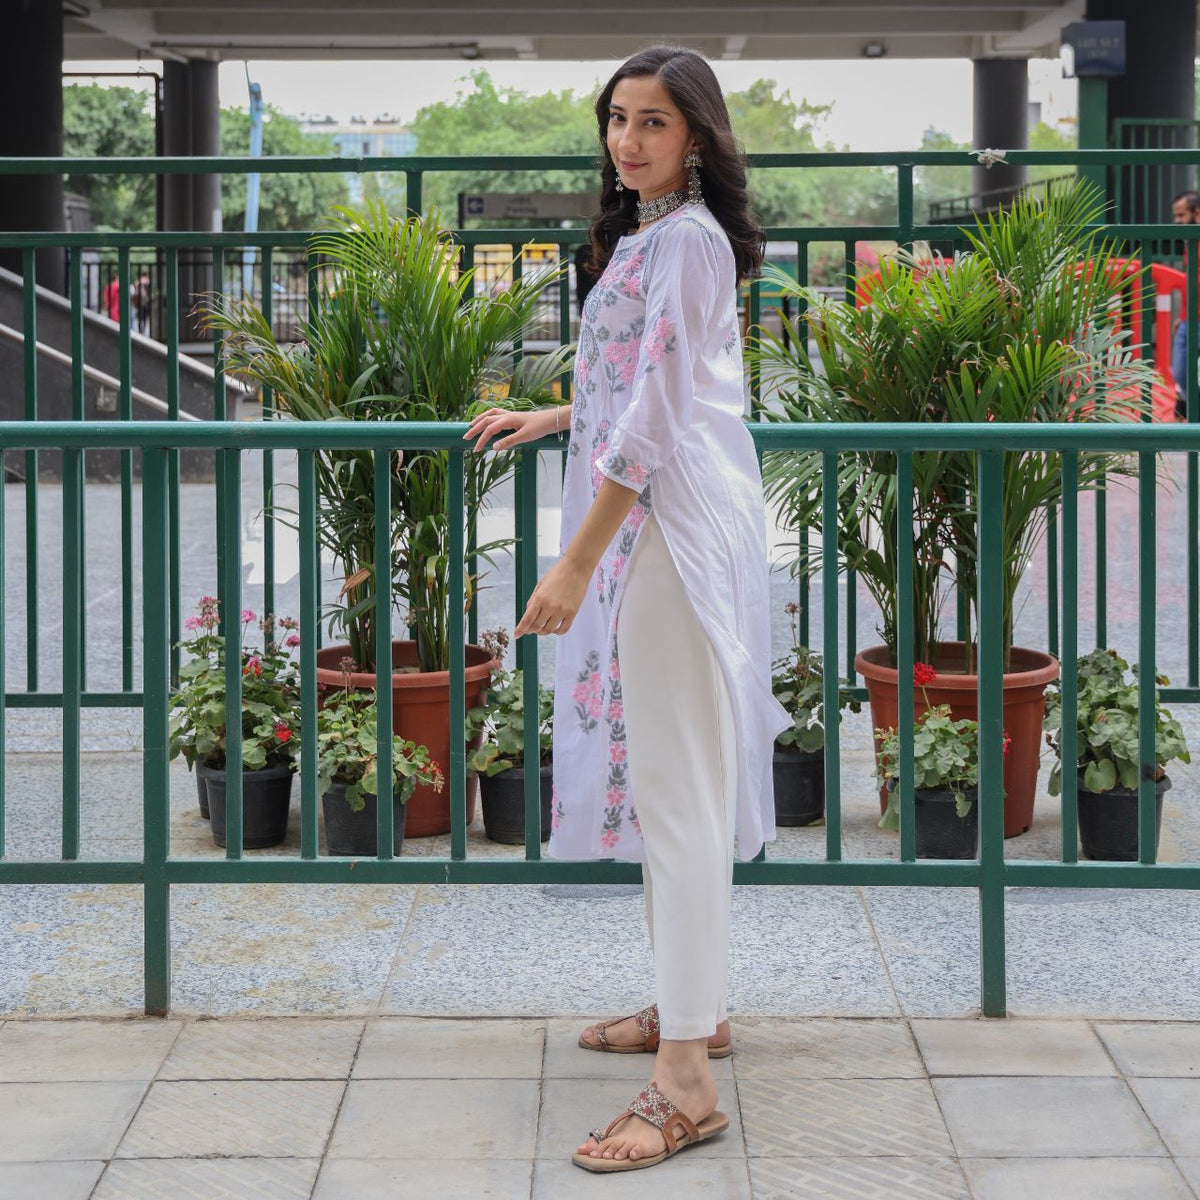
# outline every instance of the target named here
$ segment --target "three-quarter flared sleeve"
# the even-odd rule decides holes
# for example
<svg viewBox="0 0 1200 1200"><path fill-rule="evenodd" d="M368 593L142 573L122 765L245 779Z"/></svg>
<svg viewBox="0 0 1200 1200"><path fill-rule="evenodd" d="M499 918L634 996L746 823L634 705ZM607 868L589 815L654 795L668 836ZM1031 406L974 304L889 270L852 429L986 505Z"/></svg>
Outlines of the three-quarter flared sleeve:
<svg viewBox="0 0 1200 1200"><path fill-rule="evenodd" d="M698 221L685 216L660 233L644 274L646 320L638 350L631 401L614 426L607 450L597 462L597 468L616 483L641 492L656 471L670 460L691 424L695 395L695 369L703 350L720 285L720 271L711 233Z"/></svg>

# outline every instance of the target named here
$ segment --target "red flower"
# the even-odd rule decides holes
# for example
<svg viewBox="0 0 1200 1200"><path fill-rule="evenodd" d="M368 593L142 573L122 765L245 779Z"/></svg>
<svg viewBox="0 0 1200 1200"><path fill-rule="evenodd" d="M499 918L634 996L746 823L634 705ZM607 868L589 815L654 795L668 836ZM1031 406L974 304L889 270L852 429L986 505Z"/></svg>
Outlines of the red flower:
<svg viewBox="0 0 1200 1200"><path fill-rule="evenodd" d="M935 669L931 665L921 662L917 662L914 666L913 674L914 682L917 686L925 686L934 682L937 674Z"/></svg>
<svg viewBox="0 0 1200 1200"><path fill-rule="evenodd" d="M281 742L285 743L291 739L293 731L283 722L277 722L275 726L275 732L277 739Z"/></svg>
<svg viewBox="0 0 1200 1200"><path fill-rule="evenodd" d="M258 656L251 656L248 660L243 672L244 675L254 674L256 676L261 676L262 672L261 662Z"/></svg>
<svg viewBox="0 0 1200 1200"><path fill-rule="evenodd" d="M1007 730L1003 730L1002 751L1002 758L1007 759L1009 755L1012 739Z"/></svg>

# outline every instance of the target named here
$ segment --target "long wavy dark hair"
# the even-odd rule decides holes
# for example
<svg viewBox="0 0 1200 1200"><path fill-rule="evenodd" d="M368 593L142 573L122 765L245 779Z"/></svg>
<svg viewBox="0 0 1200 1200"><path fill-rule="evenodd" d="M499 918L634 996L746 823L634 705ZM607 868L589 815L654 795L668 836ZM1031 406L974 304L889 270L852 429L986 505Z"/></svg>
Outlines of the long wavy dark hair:
<svg viewBox="0 0 1200 1200"><path fill-rule="evenodd" d="M595 106L602 154L600 211L590 227L591 266L598 274L606 265L620 236L636 229L636 192L630 189L617 191L617 172L607 150L609 108L617 82L628 77L657 77L685 119L690 132L700 143L702 165L699 169L705 203L721 225L730 240L739 281L757 274L762 264L766 236L751 214L748 197L745 159L735 139L721 87L708 61L696 51L681 47L657 46L642 50L621 65L599 94Z"/></svg>

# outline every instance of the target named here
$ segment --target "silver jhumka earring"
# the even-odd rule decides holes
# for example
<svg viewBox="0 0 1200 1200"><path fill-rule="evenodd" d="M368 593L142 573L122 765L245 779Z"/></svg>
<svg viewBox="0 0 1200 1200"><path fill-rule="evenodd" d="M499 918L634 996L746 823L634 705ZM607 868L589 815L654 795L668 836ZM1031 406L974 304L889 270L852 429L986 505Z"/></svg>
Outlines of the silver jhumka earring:
<svg viewBox="0 0 1200 1200"><path fill-rule="evenodd" d="M700 177L698 169L703 163L700 154L695 151L689 151L684 157L684 165L689 168L687 191L687 202L694 204L702 202L703 198Z"/></svg>

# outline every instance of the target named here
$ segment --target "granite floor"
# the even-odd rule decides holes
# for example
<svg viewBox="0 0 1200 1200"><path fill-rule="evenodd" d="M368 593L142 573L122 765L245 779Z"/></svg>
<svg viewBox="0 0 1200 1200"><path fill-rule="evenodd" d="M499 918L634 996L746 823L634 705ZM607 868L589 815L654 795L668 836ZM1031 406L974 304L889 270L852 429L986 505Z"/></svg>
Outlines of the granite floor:
<svg viewBox="0 0 1200 1200"><path fill-rule="evenodd" d="M140 1200L187 1197L287 1200L558 1200L696 1196L725 1200L1010 1200L1193 1200L1200 1195L1200 1025L1138 1022L746 1018L733 1022L734 1056L714 1064L728 1132L651 1170L597 1178L572 1165L568 1155L589 1129L620 1111L648 1076L648 1056L595 1054L576 1046L579 1019L484 1020L376 1016L202 1020L10 1021L0 1025L0 1195L10 1200Z"/></svg>

